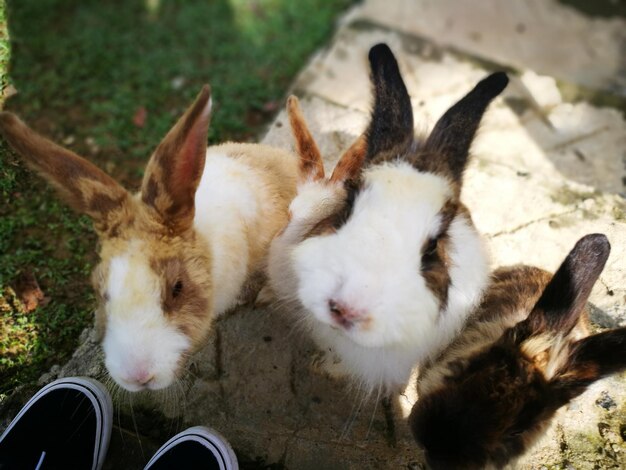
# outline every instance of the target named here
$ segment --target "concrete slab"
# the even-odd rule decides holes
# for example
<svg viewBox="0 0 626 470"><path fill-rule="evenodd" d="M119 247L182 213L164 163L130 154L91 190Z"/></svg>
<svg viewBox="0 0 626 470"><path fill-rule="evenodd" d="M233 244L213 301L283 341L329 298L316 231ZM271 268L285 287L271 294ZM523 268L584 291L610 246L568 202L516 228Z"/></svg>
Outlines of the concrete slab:
<svg viewBox="0 0 626 470"><path fill-rule="evenodd" d="M483 58L519 69L528 69L597 90L606 90L626 97L626 65L624 51L626 47L626 19L618 17L605 18L588 16L574 8L556 0L485 0L478 2L465 2L457 0L366 0L363 8L358 17L390 28L424 37L435 43L452 47Z"/></svg>

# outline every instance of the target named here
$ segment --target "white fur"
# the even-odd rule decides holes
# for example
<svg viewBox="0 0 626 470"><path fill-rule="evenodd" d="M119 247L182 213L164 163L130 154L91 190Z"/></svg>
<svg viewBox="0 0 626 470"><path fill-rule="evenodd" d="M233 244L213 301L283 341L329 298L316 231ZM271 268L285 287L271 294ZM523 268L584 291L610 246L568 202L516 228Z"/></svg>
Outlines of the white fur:
<svg viewBox="0 0 626 470"><path fill-rule="evenodd" d="M439 213L451 193L450 185L445 179L434 174L419 172L404 161L372 167L365 172L363 190L358 194L351 217L336 233L308 238L300 243L306 226L316 223L315 210L303 215L294 212L297 208L311 205L297 203L300 193L292 204L293 218L284 233L276 239L270 253L270 278L279 295L286 296L295 283L286 279L293 272L297 278L297 298L305 308L305 315L313 337L322 351L330 352L339 358L346 372L369 390L382 386L390 390L406 383L412 369L416 364L445 347L461 327L465 319L479 299L488 277L487 258L479 236L464 215L457 215L449 227L451 265L448 269L451 277L447 309L441 313L439 300L428 288L421 274L421 249L426 240L437 234L441 223ZM369 320L355 324L349 329L340 328L333 320L328 305L329 299L342 302ZM279 249L284 253L276 256Z"/></svg>
<svg viewBox="0 0 626 470"><path fill-rule="evenodd" d="M439 349L433 348L432 354L437 353L447 345L460 330L468 316L480 302L483 292L489 282L489 257L482 239L466 216L461 215L454 218L448 230L450 244L448 253L451 259L451 264L449 268L451 283L448 294L448 301L445 313L440 320L437 332L440 337L435 341L441 345Z"/></svg>
<svg viewBox="0 0 626 470"><path fill-rule="evenodd" d="M276 236L270 246L268 258L268 267L269 283L273 291L282 299L290 299L298 290L298 281L290 255L293 248L317 223L335 212L343 201L345 192L341 184L333 184L323 181L309 181L299 184L297 195L292 201L289 208L291 219L284 231Z"/></svg>
<svg viewBox="0 0 626 470"><path fill-rule="evenodd" d="M106 304L107 321L103 344L106 365L112 377L125 388L133 392L145 388L142 384L146 379L152 378L145 386L151 390L169 386L175 378L183 357L191 347L190 339L169 323L161 307L162 281L147 263L150 255L140 240L133 241L128 252L111 260L106 287L109 300ZM206 315L219 315L234 306L248 274L249 248L247 225L253 225L259 214L260 199L270 197L253 169L215 149L209 149L203 175L195 196L195 211L194 228L207 245L207 251L212 254L213 303Z"/></svg>
<svg viewBox="0 0 626 470"><path fill-rule="evenodd" d="M163 313L161 306L161 281L155 272L147 265L141 240L134 240L128 252L111 260L106 285L109 299L105 306L107 313L107 322L103 345L106 366L113 379L128 390L135 391L143 389L145 381L148 389L158 389L169 385L175 376L181 354L190 347L188 338L170 325Z"/></svg>
<svg viewBox="0 0 626 470"><path fill-rule="evenodd" d="M218 287L214 292L214 302L213 309L216 315L223 313L235 305L240 291L248 275L249 249L246 226L254 222L258 215L259 200L264 196L264 188L260 186L258 175L251 168L216 149L209 148L202 178L196 193L195 202L196 206L194 227L210 246L210 251L213 257L213 284Z"/></svg>

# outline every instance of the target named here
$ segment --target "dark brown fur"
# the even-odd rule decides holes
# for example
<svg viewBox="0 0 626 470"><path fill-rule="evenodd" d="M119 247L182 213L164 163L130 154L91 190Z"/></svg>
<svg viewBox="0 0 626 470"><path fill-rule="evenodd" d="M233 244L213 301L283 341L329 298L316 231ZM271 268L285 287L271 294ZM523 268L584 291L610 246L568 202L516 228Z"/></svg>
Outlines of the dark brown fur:
<svg viewBox="0 0 626 470"><path fill-rule="evenodd" d="M447 306L448 292L450 284L449 265L450 263L447 246L449 242L447 235L445 234L434 240L436 246L433 251L428 251L428 240L425 247L422 248L422 267L421 265L422 274L430 291L434 293L440 302L440 311L445 310Z"/></svg>
<svg viewBox="0 0 626 470"><path fill-rule="evenodd" d="M489 465L500 467L522 454L544 431L555 412L568 401L581 393L595 380L626 368L626 327L587 337L585 305L590 292L606 261L610 246L603 235L589 235L578 242L554 276L536 268L525 266L497 271L482 304L464 331L438 358L422 368L418 382L419 399L408 419L416 440L424 447L428 461L434 469L479 469Z"/></svg>
<svg viewBox="0 0 626 470"><path fill-rule="evenodd" d="M392 52L386 44L378 44L371 48L368 56L371 70L371 79L374 89L374 106L370 123L365 134L367 139L367 160L386 161L393 160L406 153L413 141L414 136L413 123L413 115L409 95L399 70L398 64Z"/></svg>

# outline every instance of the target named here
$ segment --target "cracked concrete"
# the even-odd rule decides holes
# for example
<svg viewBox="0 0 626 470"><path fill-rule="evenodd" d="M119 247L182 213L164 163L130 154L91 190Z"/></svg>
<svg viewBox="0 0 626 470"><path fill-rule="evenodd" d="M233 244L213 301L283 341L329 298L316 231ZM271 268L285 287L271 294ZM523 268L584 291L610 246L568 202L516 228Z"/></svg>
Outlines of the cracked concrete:
<svg viewBox="0 0 626 470"><path fill-rule="evenodd" d="M624 63L618 49L626 37L626 23L622 18L594 19L552 0L519 2L506 9L503 0L476 2L409 0L394 1L368 0L344 17L334 40L314 57L292 86L329 167L365 128L371 99L366 57L370 46L384 40L396 53L411 97L418 131L427 131L442 112L491 70L514 66L510 88L489 109L473 149L474 156L466 174L463 195L479 230L486 235L494 266L524 262L554 270L579 237L590 232L606 233L613 247L609 261L591 296L592 318L597 328L626 325L626 204L624 200L626 125L623 109L596 106L589 102L569 102L563 96L564 82L619 96L625 95ZM316 347L299 331L288 309L278 306L256 309L244 305L219 320L206 346L192 358L188 374L175 388L153 395L115 393L118 415L107 468L138 468L168 436L190 425L203 424L216 428L230 440L245 468L331 469L424 468L421 452L411 439L405 420L416 397L412 381L404 393L388 402L361 395L358 390L311 371ZM618 376L601 381L561 411L540 443L520 461L517 468L622 468L626 466L626 380ZM42 383L64 375L106 376L94 336L88 332L71 361L42 377ZM288 148L294 147L284 112L280 112L262 142Z"/></svg>

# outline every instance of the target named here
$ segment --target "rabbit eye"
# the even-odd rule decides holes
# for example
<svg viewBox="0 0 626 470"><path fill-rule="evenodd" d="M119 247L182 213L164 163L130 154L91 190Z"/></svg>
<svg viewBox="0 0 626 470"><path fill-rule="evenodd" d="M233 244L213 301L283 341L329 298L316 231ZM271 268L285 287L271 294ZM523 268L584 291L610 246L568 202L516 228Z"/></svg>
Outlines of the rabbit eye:
<svg viewBox="0 0 626 470"><path fill-rule="evenodd" d="M423 255L426 256L432 256L436 253L438 245L438 239L436 238L432 238L434 239L430 239L424 251Z"/></svg>
<svg viewBox="0 0 626 470"><path fill-rule="evenodd" d="M182 291L183 287L183 284L181 280L178 280L175 284L172 289L172 297L175 298L179 296Z"/></svg>

